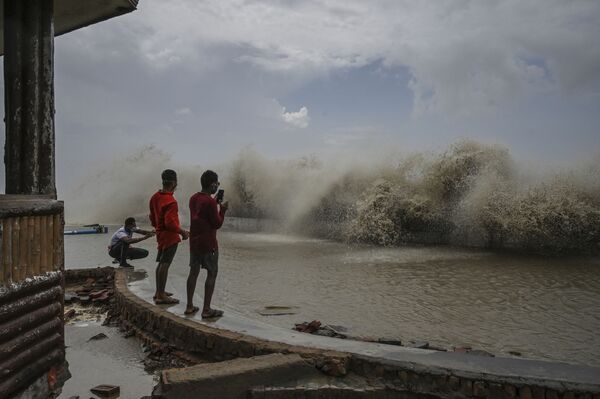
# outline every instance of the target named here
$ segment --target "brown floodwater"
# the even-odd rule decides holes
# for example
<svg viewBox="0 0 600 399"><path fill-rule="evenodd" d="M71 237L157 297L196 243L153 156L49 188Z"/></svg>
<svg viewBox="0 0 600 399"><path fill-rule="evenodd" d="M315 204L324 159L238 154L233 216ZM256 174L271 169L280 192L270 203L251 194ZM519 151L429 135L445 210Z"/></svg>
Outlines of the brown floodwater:
<svg viewBox="0 0 600 399"><path fill-rule="evenodd" d="M442 247L415 247L383 248L367 246L351 246L337 242L280 234L221 231L220 236L220 268L214 304L274 325L290 328L296 323L316 319L323 323L345 326L351 335L426 341L445 348L468 346L501 355L516 351L526 357L600 366L600 258L549 258ZM65 236L66 264L68 268L103 266L110 264L105 247L111 235ZM171 267L168 288L183 287L188 270L188 247L185 242L180 248ZM137 245L151 250L148 258L132 262L139 269L154 270L155 242L151 239ZM266 306L291 306L296 314L279 316L261 316L258 312ZM197 302L201 304L203 285L200 280L196 294ZM185 292L176 292L179 298L184 299Z"/></svg>

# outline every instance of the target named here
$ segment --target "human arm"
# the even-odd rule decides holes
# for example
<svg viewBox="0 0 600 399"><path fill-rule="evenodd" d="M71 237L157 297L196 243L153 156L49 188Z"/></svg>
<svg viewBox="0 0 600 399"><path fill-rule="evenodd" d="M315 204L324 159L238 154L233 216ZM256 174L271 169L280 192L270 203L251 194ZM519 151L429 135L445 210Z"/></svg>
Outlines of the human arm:
<svg viewBox="0 0 600 399"><path fill-rule="evenodd" d="M128 244L132 244L140 242L152 237L151 233L140 237L135 238L129 237L124 237L120 238L120 240Z"/></svg>
<svg viewBox="0 0 600 399"><path fill-rule="evenodd" d="M154 229L152 230L145 230L137 228L134 231L134 233L150 236L154 236L156 233Z"/></svg>
<svg viewBox="0 0 600 399"><path fill-rule="evenodd" d="M150 212L148 216L151 224L153 228L157 229L158 224L156 220L156 216L154 212L153 200L154 196L150 201L149 204L149 208Z"/></svg>
<svg viewBox="0 0 600 399"><path fill-rule="evenodd" d="M208 219L210 226L214 229L219 229L223 225L225 213L228 208L228 202L226 201L222 203L218 206L216 201L211 201L209 210L208 215Z"/></svg>
<svg viewBox="0 0 600 399"><path fill-rule="evenodd" d="M189 237L189 232L185 230L180 227L178 212L178 206L176 202L174 202L166 206L164 217L164 224L165 230L179 234L183 237L181 238L185 240Z"/></svg>

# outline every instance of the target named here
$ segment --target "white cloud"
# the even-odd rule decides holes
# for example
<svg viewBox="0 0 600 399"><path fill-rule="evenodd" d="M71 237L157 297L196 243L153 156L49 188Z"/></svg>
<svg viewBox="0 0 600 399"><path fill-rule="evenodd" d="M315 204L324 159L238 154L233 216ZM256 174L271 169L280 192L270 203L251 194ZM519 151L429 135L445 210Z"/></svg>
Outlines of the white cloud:
<svg viewBox="0 0 600 399"><path fill-rule="evenodd" d="M185 107L183 108L177 109L175 112L176 115L181 115L179 116L186 115L191 115L192 113L191 109L187 107Z"/></svg>
<svg viewBox="0 0 600 399"><path fill-rule="evenodd" d="M292 126L300 128L304 128L308 127L310 119L308 115L308 109L304 106L296 112L287 112L285 108L286 107L282 107L282 111L281 116L284 121Z"/></svg>

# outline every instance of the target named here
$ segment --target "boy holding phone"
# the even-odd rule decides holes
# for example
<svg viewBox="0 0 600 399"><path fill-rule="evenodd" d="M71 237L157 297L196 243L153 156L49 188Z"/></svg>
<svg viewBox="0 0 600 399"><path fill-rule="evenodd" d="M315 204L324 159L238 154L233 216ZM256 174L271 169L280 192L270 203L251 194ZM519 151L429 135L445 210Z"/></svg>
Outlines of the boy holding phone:
<svg viewBox="0 0 600 399"><path fill-rule="evenodd" d="M217 231L223 224L225 213L228 208L228 201L223 202L223 190L218 190L219 185L218 176L214 171L208 170L202 174L201 179L202 190L191 197L189 202L191 223L190 224L190 270L187 282L187 305L184 313L189 315L197 312L199 308L193 305L193 298L200 267L207 269L207 277L205 283L204 303L202 310L202 318L211 318L223 316L223 311L211 308L211 303L218 271L218 244L216 236ZM216 198L211 196L219 191Z"/></svg>

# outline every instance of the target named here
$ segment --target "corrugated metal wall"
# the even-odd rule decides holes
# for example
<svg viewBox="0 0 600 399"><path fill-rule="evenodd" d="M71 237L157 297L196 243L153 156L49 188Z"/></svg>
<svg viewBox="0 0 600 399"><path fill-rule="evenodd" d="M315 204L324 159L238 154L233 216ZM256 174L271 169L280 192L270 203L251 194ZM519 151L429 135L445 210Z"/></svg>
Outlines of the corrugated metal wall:
<svg viewBox="0 0 600 399"><path fill-rule="evenodd" d="M1 228L0 265L0 398L9 398L22 391L35 381L47 376L48 390L53 390L53 371L62 370L65 363L63 308L64 289L63 272L64 267L63 234L63 202L39 197L23 196L0 196L0 224Z"/></svg>
<svg viewBox="0 0 600 399"><path fill-rule="evenodd" d="M25 388L31 383L49 371L53 366L60 365L64 362L65 354L64 345L62 272L51 272L44 275L29 279L21 283L3 287L0 291L0 398L8 398L15 393Z"/></svg>

